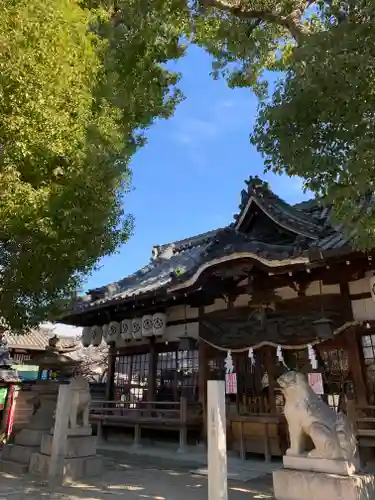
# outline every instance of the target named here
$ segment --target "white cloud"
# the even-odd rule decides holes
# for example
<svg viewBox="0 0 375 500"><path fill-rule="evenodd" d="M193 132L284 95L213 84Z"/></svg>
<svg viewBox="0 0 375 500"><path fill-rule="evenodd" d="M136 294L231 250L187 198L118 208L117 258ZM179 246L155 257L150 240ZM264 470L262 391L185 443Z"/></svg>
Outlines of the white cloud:
<svg viewBox="0 0 375 500"><path fill-rule="evenodd" d="M47 322L40 325L43 329L43 327L46 328L53 330L53 332L59 336L72 336L72 337L80 335L82 332L82 327L76 327L68 325L57 323L51 323Z"/></svg>
<svg viewBox="0 0 375 500"><path fill-rule="evenodd" d="M189 146L190 149L199 148L206 145L207 141L214 141L226 134L241 131L248 134L252 127L257 103L254 97L242 99L224 99L208 105L201 109L177 114L174 122L176 127L173 137L175 141L185 146Z"/></svg>
<svg viewBox="0 0 375 500"><path fill-rule="evenodd" d="M180 143L184 145L188 145L194 147L199 146L203 142L209 139L215 139L219 132L219 128L217 124L213 121L194 118L189 118L182 120L179 124L177 132L174 135L175 140Z"/></svg>

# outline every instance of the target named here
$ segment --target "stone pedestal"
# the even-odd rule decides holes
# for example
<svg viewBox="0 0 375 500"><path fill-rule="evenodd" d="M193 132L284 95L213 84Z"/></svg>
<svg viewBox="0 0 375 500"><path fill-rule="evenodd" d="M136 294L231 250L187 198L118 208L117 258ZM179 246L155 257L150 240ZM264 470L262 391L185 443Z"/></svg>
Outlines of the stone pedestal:
<svg viewBox="0 0 375 500"><path fill-rule="evenodd" d="M375 479L374 475L368 474L359 474L348 476L318 472L314 472L303 470L282 469L273 472L273 478L274 496L275 500L371 500L375 499Z"/></svg>
<svg viewBox="0 0 375 500"><path fill-rule="evenodd" d="M43 436L49 433L54 420L54 412L56 408L58 389L58 384L51 382L40 381L32 387L30 398L39 401L39 406L36 412L32 415L28 425L17 434L15 438L15 444L10 445L6 443L3 447L0 465L1 472L13 473L17 474L26 473L29 469L30 460L33 453L39 452Z"/></svg>
<svg viewBox="0 0 375 500"><path fill-rule="evenodd" d="M359 469L358 464L351 463L344 459L340 460L338 459L334 460L330 459L314 458L303 456L289 456L287 455L283 457L283 464L286 469L303 470L314 472L319 472L347 476L355 474Z"/></svg>
<svg viewBox="0 0 375 500"><path fill-rule="evenodd" d="M76 480L92 476L100 475L102 472L102 458L96 455L96 437L91 435L87 436L67 436L64 452L65 457L63 461L63 480ZM51 457L53 436L50 434L43 436L41 445L40 452L32 454L30 462L29 473L40 476L48 476Z"/></svg>

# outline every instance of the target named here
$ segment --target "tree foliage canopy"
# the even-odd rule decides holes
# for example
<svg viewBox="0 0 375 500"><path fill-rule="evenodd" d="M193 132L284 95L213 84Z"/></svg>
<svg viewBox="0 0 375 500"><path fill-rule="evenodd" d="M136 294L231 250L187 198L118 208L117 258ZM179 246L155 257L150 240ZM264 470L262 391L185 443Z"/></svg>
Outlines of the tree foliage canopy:
<svg viewBox="0 0 375 500"><path fill-rule="evenodd" d="M375 104L374 100L375 52L375 4L370 0L203 0L197 7L196 40L215 56L214 75L223 74L231 86L251 87L261 98L255 127L251 135L251 141L264 156L266 170L302 177L306 189L310 189L316 196L333 205L335 220L342 223L359 248L365 249L375 246L375 206L372 202L375 183ZM267 80L272 72L276 81L275 88L268 92Z"/></svg>
<svg viewBox="0 0 375 500"><path fill-rule="evenodd" d="M0 171L0 313L6 325L15 329L33 325L55 311L76 288L82 277L93 268L100 257L115 251L118 245L126 241L132 229L133 219L124 213L122 202L130 179L129 162L131 156L144 141L143 132L155 119L169 117L181 97L175 86L178 76L160 64L184 53L177 35L179 13L173 13L173 23L168 17L169 0L163 1L163 8L152 13L139 10L142 1L124 1L121 16L126 16L127 24L116 18L119 11L111 4L80 3L74 0L2 0L0 4Z"/></svg>
<svg viewBox="0 0 375 500"><path fill-rule="evenodd" d="M130 180L129 162L133 154L145 141L144 132L156 119L170 117L182 96L177 88L179 75L167 69L165 63L182 56L188 43L198 44L213 56L213 77L225 77L231 87L250 87L260 98L259 112L251 139L265 158L266 169L303 177L306 187L334 204L336 216L351 230L356 227L357 244L366 247L374 245L375 210L370 203L375 183L374 90L375 5L368 0L82 0L0 0L0 41L2 48L0 63L0 278L1 282L0 313L11 327L33 325L55 310L103 255L113 252L131 233L134 220L123 212L123 197ZM267 80L272 72L277 85L269 92Z"/></svg>

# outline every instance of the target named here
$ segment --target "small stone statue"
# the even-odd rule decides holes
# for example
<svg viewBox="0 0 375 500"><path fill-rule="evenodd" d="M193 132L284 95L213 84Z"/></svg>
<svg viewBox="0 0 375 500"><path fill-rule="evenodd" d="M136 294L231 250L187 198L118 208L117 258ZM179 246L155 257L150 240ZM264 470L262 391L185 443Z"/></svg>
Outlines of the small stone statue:
<svg viewBox="0 0 375 500"><path fill-rule="evenodd" d="M289 371L278 378L278 382L283 392L285 399L285 415L289 428L291 446L285 454L295 456L306 456L304 439L306 435L310 437L315 447L307 456L313 458L337 460L346 460L353 464L359 465L357 443L353 428L343 413L336 413L312 390L303 374L296 371Z"/></svg>
<svg viewBox="0 0 375 500"><path fill-rule="evenodd" d="M70 383L72 393L71 406L69 420L69 425L70 429L76 429L79 427L89 427L89 409L91 401L91 398L89 382L82 376L74 377ZM79 426L78 421L80 424Z"/></svg>

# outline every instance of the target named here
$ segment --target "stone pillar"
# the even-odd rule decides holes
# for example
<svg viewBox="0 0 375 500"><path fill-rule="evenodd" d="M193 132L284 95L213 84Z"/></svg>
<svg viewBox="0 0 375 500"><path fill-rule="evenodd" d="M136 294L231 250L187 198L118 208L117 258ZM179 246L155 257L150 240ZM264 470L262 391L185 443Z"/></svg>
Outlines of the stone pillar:
<svg viewBox="0 0 375 500"><path fill-rule="evenodd" d="M208 450L208 500L228 500L227 477L227 460L226 437L226 423L225 400L225 381L207 381L207 428Z"/></svg>
<svg viewBox="0 0 375 500"><path fill-rule="evenodd" d="M69 418L72 394L71 385L61 385L59 389L54 426L48 475L50 485L61 483L64 475L64 463L66 452L66 445L69 423Z"/></svg>
<svg viewBox="0 0 375 500"><path fill-rule="evenodd" d="M88 477L99 477L102 472L102 458L96 455L96 437L92 435L92 430L88 422L88 413L91 400L89 384L83 377L76 377L67 385L60 385L59 390L54 427L47 434L43 434L39 451L31 454L29 473L47 478L51 487L56 486L67 480L76 480Z"/></svg>

